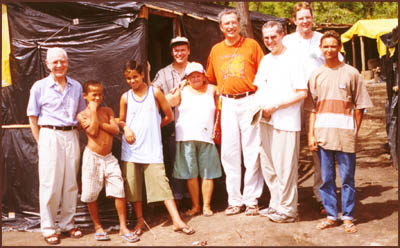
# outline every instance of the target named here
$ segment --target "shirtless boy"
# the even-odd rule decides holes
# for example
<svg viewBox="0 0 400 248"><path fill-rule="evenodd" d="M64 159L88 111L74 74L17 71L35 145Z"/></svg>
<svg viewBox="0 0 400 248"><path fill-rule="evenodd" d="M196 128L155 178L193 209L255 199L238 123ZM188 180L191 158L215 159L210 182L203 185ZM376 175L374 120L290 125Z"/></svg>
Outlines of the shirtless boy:
<svg viewBox="0 0 400 248"><path fill-rule="evenodd" d="M120 237L129 242L134 242L139 241L139 237L129 230L126 224L126 203L122 176L118 161L111 153L113 139L113 135L119 134L119 128L114 116L112 109L107 107L101 107L103 88L100 82L94 81L88 81L84 84L83 91L83 95L87 103L86 109L79 113L77 117L79 123L85 131L88 138L88 143L85 148L82 165L82 190L81 201L87 203L90 215L94 224L95 232L95 240L102 241L110 240L108 234L104 230L99 219L98 212L97 197L105 184L106 197L114 197L120 224Z"/></svg>

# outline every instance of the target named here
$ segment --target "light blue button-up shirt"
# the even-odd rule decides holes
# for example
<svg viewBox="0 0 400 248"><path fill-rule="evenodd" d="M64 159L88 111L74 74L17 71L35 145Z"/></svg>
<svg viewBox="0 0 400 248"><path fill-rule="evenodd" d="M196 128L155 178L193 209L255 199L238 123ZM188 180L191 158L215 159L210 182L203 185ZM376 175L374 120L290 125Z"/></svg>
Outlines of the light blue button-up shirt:
<svg viewBox="0 0 400 248"><path fill-rule="evenodd" d="M83 99L82 86L75 80L67 77L67 83L63 93L60 87L54 80L50 74L49 76L34 83L30 91L30 96L27 109L27 116L38 116L38 125L67 126L76 126L78 122L76 117L78 113L86 108L86 104L84 98Z"/></svg>

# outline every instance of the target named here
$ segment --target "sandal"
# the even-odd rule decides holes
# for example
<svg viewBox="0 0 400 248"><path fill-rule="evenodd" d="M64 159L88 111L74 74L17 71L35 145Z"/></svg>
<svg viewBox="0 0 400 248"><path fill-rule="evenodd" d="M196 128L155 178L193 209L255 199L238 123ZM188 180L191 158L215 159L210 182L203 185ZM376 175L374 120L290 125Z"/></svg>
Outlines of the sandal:
<svg viewBox="0 0 400 248"><path fill-rule="evenodd" d="M121 238L130 243L138 242L140 239L137 235L131 232L131 233L120 235Z"/></svg>
<svg viewBox="0 0 400 248"><path fill-rule="evenodd" d="M83 235L82 231L78 228L72 228L72 229L66 232L63 233L65 233L71 237L71 238L78 239L82 237Z"/></svg>
<svg viewBox="0 0 400 248"><path fill-rule="evenodd" d="M350 222L352 223L346 223L342 224L344 225L345 232L348 233L354 233L358 231L356 225L355 227L354 223Z"/></svg>
<svg viewBox="0 0 400 248"><path fill-rule="evenodd" d="M227 209L225 210L225 214L229 216L230 215L234 215L238 214L243 211L243 206L235 206L229 205Z"/></svg>
<svg viewBox="0 0 400 248"><path fill-rule="evenodd" d="M107 232L99 233L101 232L96 232L94 236L96 241L109 241L110 239L110 237L109 237Z"/></svg>
<svg viewBox="0 0 400 248"><path fill-rule="evenodd" d="M49 235L51 236L44 237L45 242L50 245L55 245L60 243L60 239L58 235L55 233L53 234Z"/></svg>
<svg viewBox="0 0 400 248"><path fill-rule="evenodd" d="M254 205L250 206L246 206L245 215L248 216L254 216L259 214L259 210L257 205Z"/></svg>
<svg viewBox="0 0 400 248"><path fill-rule="evenodd" d="M187 226L179 228L175 228L173 229L175 233L176 232L182 233L188 235L194 234L195 232L191 227Z"/></svg>
<svg viewBox="0 0 400 248"><path fill-rule="evenodd" d="M326 218L322 220L323 221L319 223L316 227L317 229L322 230L329 228L331 228L337 226L337 221L330 220Z"/></svg>

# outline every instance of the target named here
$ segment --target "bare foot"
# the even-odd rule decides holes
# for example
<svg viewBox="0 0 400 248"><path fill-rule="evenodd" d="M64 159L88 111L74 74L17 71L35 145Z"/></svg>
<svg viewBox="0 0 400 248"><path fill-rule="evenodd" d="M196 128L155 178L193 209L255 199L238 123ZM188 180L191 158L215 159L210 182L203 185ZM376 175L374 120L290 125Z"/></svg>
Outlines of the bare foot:
<svg viewBox="0 0 400 248"><path fill-rule="evenodd" d="M105 233L104 229L101 227L99 227L95 229L95 232L98 233Z"/></svg>
<svg viewBox="0 0 400 248"><path fill-rule="evenodd" d="M175 233L176 232L182 233L188 235L194 234L195 232L195 230L189 226L187 225L180 227L175 227L175 225L173 229Z"/></svg>
<svg viewBox="0 0 400 248"><path fill-rule="evenodd" d="M208 217L213 215L213 212L210 207L203 207L203 216L207 216Z"/></svg>
<svg viewBox="0 0 400 248"><path fill-rule="evenodd" d="M144 219L145 218L142 217L138 218L138 221L133 230L133 233L139 236L142 234L143 234L144 229L145 229Z"/></svg>
<svg viewBox="0 0 400 248"><path fill-rule="evenodd" d="M201 212L200 208L193 208L185 212L185 215L188 216L192 216L199 215Z"/></svg>

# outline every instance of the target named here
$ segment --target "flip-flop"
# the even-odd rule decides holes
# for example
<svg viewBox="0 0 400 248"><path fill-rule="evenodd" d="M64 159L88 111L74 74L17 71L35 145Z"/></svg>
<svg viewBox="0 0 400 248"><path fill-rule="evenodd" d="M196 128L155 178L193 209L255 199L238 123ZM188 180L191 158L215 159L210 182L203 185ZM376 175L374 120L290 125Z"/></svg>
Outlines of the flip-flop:
<svg viewBox="0 0 400 248"><path fill-rule="evenodd" d="M123 239L130 243L136 242L140 240L140 239L137 235L132 232L131 233L120 235L122 239Z"/></svg>
<svg viewBox="0 0 400 248"><path fill-rule="evenodd" d="M353 224L355 223L346 223L342 224L344 225L345 232L348 233L353 233L357 232L357 229L355 225Z"/></svg>
<svg viewBox="0 0 400 248"><path fill-rule="evenodd" d="M194 234L195 232L191 227L187 226L184 227L180 228L179 228L174 229L174 232L177 232L182 233L188 235Z"/></svg>
<svg viewBox="0 0 400 248"><path fill-rule="evenodd" d="M319 223L316 227L317 229L322 230L329 228L331 228L337 226L337 221L331 222L327 219L323 219L322 222Z"/></svg>
<svg viewBox="0 0 400 248"><path fill-rule="evenodd" d="M107 233L107 232L102 233L98 233L96 232L94 236L95 236L95 240L100 241L109 241L110 239Z"/></svg>
<svg viewBox="0 0 400 248"><path fill-rule="evenodd" d="M82 237L83 237L83 232L78 228L73 228L68 231L62 232L62 234L70 237L71 238L78 239Z"/></svg>

